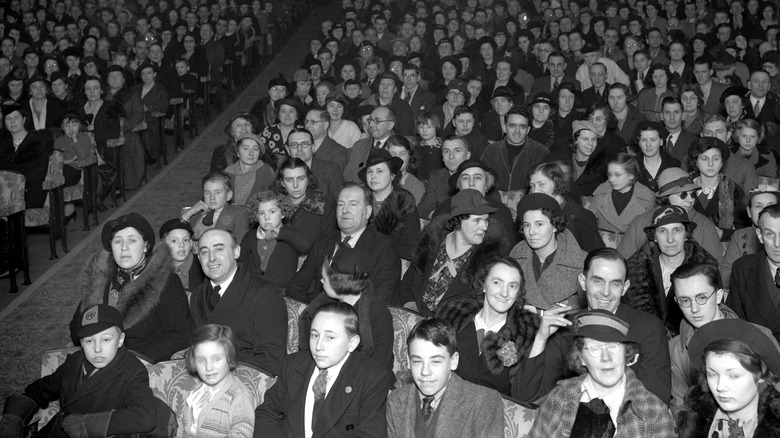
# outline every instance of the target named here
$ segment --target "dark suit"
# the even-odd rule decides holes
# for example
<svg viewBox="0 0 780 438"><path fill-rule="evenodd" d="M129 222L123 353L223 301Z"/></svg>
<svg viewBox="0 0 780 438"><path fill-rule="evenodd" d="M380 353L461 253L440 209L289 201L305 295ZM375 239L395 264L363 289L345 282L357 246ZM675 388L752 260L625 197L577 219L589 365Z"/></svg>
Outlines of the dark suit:
<svg viewBox="0 0 780 438"><path fill-rule="evenodd" d="M771 296L779 294L780 290L774 285L773 278L774 274L770 270L765 252L761 249L758 253L745 256L738 259L732 266L730 285L730 291L725 304L733 309L740 319L764 326L773 332L774 337L780 340L780 306L775 304Z"/></svg>
<svg viewBox="0 0 780 438"><path fill-rule="evenodd" d="M413 119L416 120L420 113L427 111L432 111L435 106L436 106L434 94L418 85L409 103L410 108L412 112ZM442 123L445 121L441 120L439 121Z"/></svg>
<svg viewBox="0 0 780 438"><path fill-rule="evenodd" d="M237 242L241 242L248 231L250 227L250 219L249 210L243 206L228 204L223 209L212 228L224 230L231 233ZM199 239L203 231L199 233L197 228L202 226L202 220L206 212L201 212L191 217L189 221L195 232L193 239Z"/></svg>
<svg viewBox="0 0 780 438"><path fill-rule="evenodd" d="M745 98L745 109L746 113L745 118L752 118L757 119L765 125L768 122L777 123L776 114L777 109L780 108L778 105L779 101L778 97L774 93L770 93L767 94L759 113L757 117L754 113L752 104L750 100L750 93Z"/></svg>
<svg viewBox="0 0 780 438"><path fill-rule="evenodd" d="M338 192L341 186L344 182L342 171L337 164L327 161L321 160L317 158L312 158L311 170L317 184L317 187L327 193L333 196L338 196Z"/></svg>
<svg viewBox="0 0 780 438"><path fill-rule="evenodd" d="M428 180L425 193L422 199L418 205L418 213L421 218L426 219L430 219L431 215L441 203L450 198L456 192L449 185L449 180L450 174L448 169L447 168L437 169L431 172Z"/></svg>
<svg viewBox="0 0 780 438"><path fill-rule="evenodd" d="M381 437L387 435L386 410L387 394L393 383L393 375L377 363L360 353L353 352L345 362L336 379L326 396L318 416L313 421L313 438L362 437ZM309 383L314 373L318 372L310 352L302 351L288 356L275 384L266 392L264 402L256 409L255 438L303 438L305 434L305 404Z"/></svg>
<svg viewBox="0 0 780 438"><path fill-rule="evenodd" d="M367 137L356 141L352 148L349 151L349 158L343 173L344 180L357 183L363 183L358 176L358 172L365 167L371 150L376 140L371 137Z"/></svg>
<svg viewBox="0 0 780 438"><path fill-rule="evenodd" d="M42 184L46 178L49 159L53 150L53 143L49 131L29 131L18 147L14 150L12 135L7 134L0 138L0 170L10 170L19 172L24 174L26 180L25 191L25 202L27 208L40 208L44 206L47 194L42 188Z"/></svg>
<svg viewBox="0 0 780 438"><path fill-rule="evenodd" d="M672 150L667 150L671 155L682 163L687 163L689 160L688 153L690 146L694 140L698 137L687 131L683 129L677 139L677 142L673 144ZM664 143L665 146L665 140Z"/></svg>
<svg viewBox="0 0 780 438"><path fill-rule="evenodd" d="M530 91L529 98L531 101L537 93L544 92L550 94L554 91L551 77L548 73L547 75L535 79ZM565 75L559 79L561 79L560 83L568 82L575 85L576 89L580 90L580 83L572 76L564 74Z"/></svg>
<svg viewBox="0 0 780 438"><path fill-rule="evenodd" d="M727 88L727 86L713 81L712 82L710 93L707 100L700 107L700 111L710 114L721 114L722 106L720 102L720 98L722 94Z"/></svg>
<svg viewBox="0 0 780 438"><path fill-rule="evenodd" d="M343 172L348 160L349 150L334 140L328 135L327 135L314 153L314 158L317 159L330 162L335 164L339 167L341 172Z"/></svg>
<svg viewBox="0 0 780 438"><path fill-rule="evenodd" d="M603 93L598 93L594 87L590 87L582 91L580 98L582 104L586 110L590 108L592 104L599 103L607 103L607 99L608 91L610 84L608 83L604 85Z"/></svg>
<svg viewBox="0 0 780 438"><path fill-rule="evenodd" d="M398 245L388 236L376 231L372 226L368 226L353 247L362 251L370 257L369 271L375 294L380 297L386 302L396 302L391 298L395 295L400 277L400 257L398 251ZM302 267L296 274L293 280L288 286L287 295L304 301L309 302L323 290L321 280L323 262L334 253L336 246L342 238L340 233L333 233L315 243Z"/></svg>
<svg viewBox="0 0 780 438"><path fill-rule="evenodd" d="M230 326L236 338L235 348L238 360L251 363L275 375L279 373L282 361L286 353L287 321L286 305L281 295L273 285L252 275L248 269L239 265L232 281L212 310L209 301L213 291L210 280L206 281L193 291L190 302L193 319L197 328L206 324L220 324Z"/></svg>
<svg viewBox="0 0 780 438"><path fill-rule="evenodd" d="M622 128L615 131L627 143L632 143L636 140L631 136L634 134L634 130L639 122L647 120L647 119L633 104L627 104L628 112Z"/></svg>

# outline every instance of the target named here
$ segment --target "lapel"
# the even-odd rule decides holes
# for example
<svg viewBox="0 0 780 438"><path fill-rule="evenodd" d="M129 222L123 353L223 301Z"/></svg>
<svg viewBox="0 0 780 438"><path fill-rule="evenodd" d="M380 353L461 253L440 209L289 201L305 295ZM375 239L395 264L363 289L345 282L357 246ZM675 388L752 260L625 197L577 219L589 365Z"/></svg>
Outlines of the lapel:
<svg viewBox="0 0 780 438"><path fill-rule="evenodd" d="M458 347L460 354L459 368L463 375L465 375L467 380L474 382L480 381L480 375L479 364L482 358L479 352L479 347L477 344L476 330L473 321L466 325L458 335Z"/></svg>
<svg viewBox="0 0 780 438"><path fill-rule="evenodd" d="M315 365L311 356L307 354L307 360L301 362L291 371L291 375L288 384L289 387L288 392L292 397L289 413L287 413L290 426L293 430L293 436L297 437L301 437L305 436L305 403L307 392L308 383L315 369Z"/></svg>
<svg viewBox="0 0 780 438"><path fill-rule="evenodd" d="M227 204L223 209L214 225L214 228L227 229L227 225L229 225L233 218L233 205Z"/></svg>
<svg viewBox="0 0 780 438"><path fill-rule="evenodd" d="M234 312L241 307L244 298L248 292L249 280L248 275L248 271L239 266L234 277L227 290L225 290L211 314L211 320L221 320L230 321ZM208 302L208 297L204 296L205 300L204 302ZM258 293L258 291L251 291L254 293Z"/></svg>
<svg viewBox="0 0 780 438"><path fill-rule="evenodd" d="M394 390L397 391L406 391L405 397L401 401L401 412L399 416L400 421L395 425L399 428L397 436L408 437L415 437L415 421L417 413L417 410L421 408L421 405L419 392L413 383L405 388Z"/></svg>
<svg viewBox="0 0 780 438"><path fill-rule="evenodd" d="M88 396L104 386L109 384L117 377L121 374L122 368L118 365L124 362L128 354L128 350L124 347L119 350L111 363L105 368L100 370L94 375L79 385L80 380L82 363L81 360L85 360L83 352L80 355L81 359L75 365L77 368L73 379L69 384L71 397L61 406L61 410L83 398Z"/></svg>
<svg viewBox="0 0 780 438"><path fill-rule="evenodd" d="M461 411L465 409L471 410L474 406L470 403L463 403L463 400L469 397L464 392L464 382L456 373L452 372L445 392L437 409L438 415L437 423L439 426L435 432L434 438L452 438L451 433L457 430L462 430L462 429L450 426L451 422L459 419L469 417L465 411L461 416Z"/></svg>
<svg viewBox="0 0 780 438"><path fill-rule="evenodd" d="M747 290L756 292L744 295L750 297L759 314L768 322L772 321L774 316L779 309L775 307L770 296L774 291L768 290L767 279L767 275L772 275L769 271L769 267L764 255L760 259L759 266L755 270L757 275L749 275L750 282L750 286ZM760 254L764 254L762 251Z"/></svg>
<svg viewBox="0 0 780 438"><path fill-rule="evenodd" d="M369 251L375 250L374 246L375 242L375 237L373 229L370 225L367 225L365 231L361 235L357 242L354 246L355 249L360 249L365 251ZM337 236L340 237L340 234Z"/></svg>
<svg viewBox="0 0 780 438"><path fill-rule="evenodd" d="M359 360L356 353L352 353L345 363L325 399L313 432L313 438L325 436L336 424L342 416L361 388L357 388L356 377L363 374L359 371Z"/></svg>

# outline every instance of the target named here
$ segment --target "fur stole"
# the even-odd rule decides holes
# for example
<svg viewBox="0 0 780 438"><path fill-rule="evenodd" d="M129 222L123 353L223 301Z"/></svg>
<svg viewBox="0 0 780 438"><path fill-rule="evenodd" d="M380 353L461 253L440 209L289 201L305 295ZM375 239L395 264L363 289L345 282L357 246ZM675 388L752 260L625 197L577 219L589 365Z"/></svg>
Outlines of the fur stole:
<svg viewBox="0 0 780 438"><path fill-rule="evenodd" d="M317 189L307 191L306 196L301 203L299 207L306 211L315 215L321 216L324 214L325 198L325 194L323 190Z"/></svg>
<svg viewBox="0 0 780 438"><path fill-rule="evenodd" d="M124 288L117 306L124 318L125 329L129 329L148 316L159 302L161 296L167 285L169 276L174 275L169 247L162 241L156 245L151 256L148 256L147 265L138 277L127 284ZM79 308L80 313L91 305L104 303L104 297L107 286L118 269L111 252L102 249L85 267L76 282L76 286L82 293Z"/></svg>
<svg viewBox="0 0 780 438"><path fill-rule="evenodd" d="M707 438L713 419L719 407L709 390L702 389L702 385L694 385L685 398L685 403L683 409L677 413L676 420L678 431L680 438ZM771 385L759 391L758 416L758 424L753 437L775 437L780 436L780 393Z"/></svg>
<svg viewBox="0 0 780 438"><path fill-rule="evenodd" d="M725 175L721 174L721 182L719 183L718 200L718 220L716 224L721 229L729 230L733 228L735 216L735 205L740 202L739 195L737 189L736 183L734 182Z"/></svg>
<svg viewBox="0 0 780 438"><path fill-rule="evenodd" d="M517 357L521 359L509 368L510 374L514 375L522 359L533 343L535 336L540 324L540 318L534 313L528 311L523 308L524 298L518 297L518 301L509 309L505 325L496 333L489 333L484 336L481 347L489 370L495 375L501 374L505 368L497 352L506 341L513 342L517 348ZM444 301L437 311L436 317L448 321L458 333L462 330L473 321L475 316L482 309L483 301L482 296L455 301Z"/></svg>
<svg viewBox="0 0 780 438"><path fill-rule="evenodd" d="M386 235L390 235L392 232L400 230L403 227L405 218L416 209L416 202L414 196L406 190L399 187L395 187L390 195L384 201L379 209L372 215L371 222L376 230Z"/></svg>

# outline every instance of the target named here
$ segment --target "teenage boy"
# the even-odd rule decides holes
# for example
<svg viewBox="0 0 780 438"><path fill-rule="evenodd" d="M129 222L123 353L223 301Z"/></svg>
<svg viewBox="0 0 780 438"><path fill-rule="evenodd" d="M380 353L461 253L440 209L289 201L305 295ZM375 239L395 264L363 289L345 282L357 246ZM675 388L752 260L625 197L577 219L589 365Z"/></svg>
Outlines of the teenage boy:
<svg viewBox="0 0 780 438"><path fill-rule="evenodd" d="M250 225L249 211L242 206L231 205L230 201L233 197L233 187L229 176L222 172L211 172L202 179L203 199L194 204L183 212L181 219L190 223L194 232L192 240L197 241L204 232L212 228L216 228L231 232L236 242L241 242L245 234L249 231Z"/></svg>

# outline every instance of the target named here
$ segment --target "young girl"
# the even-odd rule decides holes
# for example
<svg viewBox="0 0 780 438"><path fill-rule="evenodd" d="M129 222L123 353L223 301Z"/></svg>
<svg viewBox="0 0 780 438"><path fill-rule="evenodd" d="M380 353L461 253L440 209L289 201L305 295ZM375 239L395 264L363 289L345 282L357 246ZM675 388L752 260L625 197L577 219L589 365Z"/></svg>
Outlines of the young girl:
<svg viewBox="0 0 780 438"><path fill-rule="evenodd" d="M776 178L778 170L776 158L773 153L769 150L764 142L766 137L765 129L763 125L759 120L753 119L744 119L735 123L732 138L733 143L738 147L735 153L751 162L755 168L758 175L770 178Z"/></svg>
<svg viewBox="0 0 780 438"><path fill-rule="evenodd" d="M443 168L443 164L441 154L442 139L438 136L439 131L442 129L439 118L430 112L426 111L418 115L416 122L418 143L414 151L418 165L418 173L425 182L433 170Z"/></svg>
<svg viewBox="0 0 780 438"><path fill-rule="evenodd" d="M249 392L242 382L232 374L237 365L233 333L229 327L215 324L209 324L196 329L191 338L190 346L185 355L185 362L189 372L197 376L200 382L187 396L184 411L176 414L179 425L177 437L181 438L222 437L236 438L241 437L253 437L255 417L254 413L255 405Z"/></svg>
<svg viewBox="0 0 780 438"><path fill-rule="evenodd" d="M61 132L54 142L54 149L63 153L63 175L65 179L65 186L68 187L74 186L80 182L82 174L82 168L86 165L89 158L94 155L94 147L92 138L86 132L82 132L83 127L87 125L76 113L68 112L61 120ZM65 203L65 214L67 222L72 220L75 209L73 203Z"/></svg>

